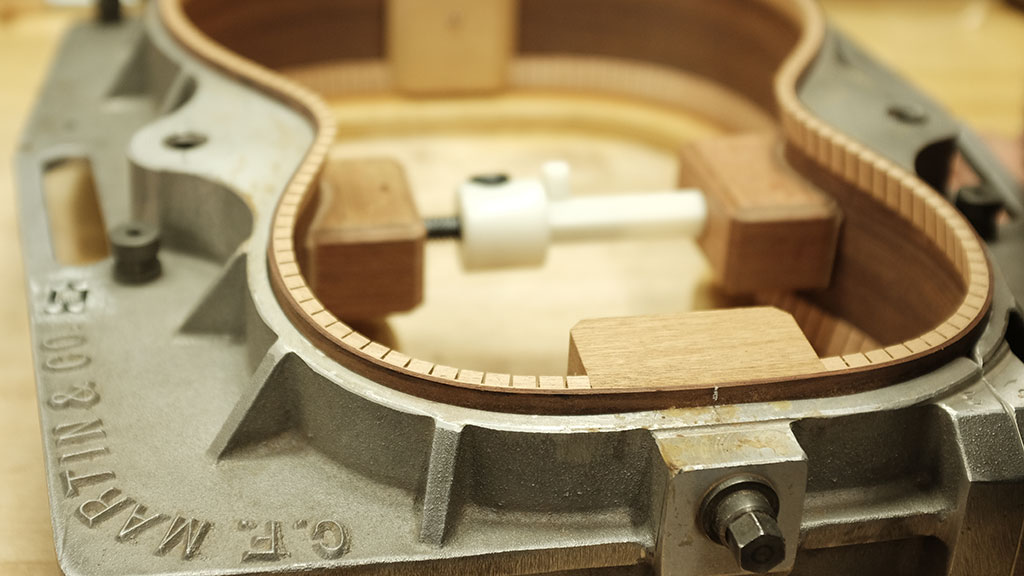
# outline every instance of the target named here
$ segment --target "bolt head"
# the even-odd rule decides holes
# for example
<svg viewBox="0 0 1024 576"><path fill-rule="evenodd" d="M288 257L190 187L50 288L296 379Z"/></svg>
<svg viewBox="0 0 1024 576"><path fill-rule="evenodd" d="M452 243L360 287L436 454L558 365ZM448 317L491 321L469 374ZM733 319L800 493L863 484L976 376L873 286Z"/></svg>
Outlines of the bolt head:
<svg viewBox="0 0 1024 576"><path fill-rule="evenodd" d="M160 245L160 235L158 230L154 227L141 222L130 222L114 228L110 234L110 242L115 262L114 272L115 278L124 283L142 283L153 279L160 275L161 267L158 257Z"/></svg>
<svg viewBox="0 0 1024 576"><path fill-rule="evenodd" d="M730 546L740 566L746 571L758 573L767 573L780 564L785 557L785 540L775 520L763 512L754 511L740 515L729 524L726 534Z"/></svg>

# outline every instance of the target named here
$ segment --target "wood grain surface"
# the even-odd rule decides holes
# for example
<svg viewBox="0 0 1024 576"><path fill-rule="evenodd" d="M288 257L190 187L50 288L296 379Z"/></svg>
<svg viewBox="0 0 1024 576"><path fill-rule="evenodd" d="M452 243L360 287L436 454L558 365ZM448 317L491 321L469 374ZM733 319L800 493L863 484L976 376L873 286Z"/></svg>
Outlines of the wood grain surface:
<svg viewBox="0 0 1024 576"><path fill-rule="evenodd" d="M792 315L774 307L765 306L703 311L680 315L667 315L589 319L581 321L570 331L569 375L588 375L592 388L637 388L649 386L668 387L680 381L711 385L787 376L802 371L817 372L823 369L821 361Z"/></svg>
<svg viewBox="0 0 1024 576"><path fill-rule="evenodd" d="M715 273L716 280L727 292L739 294L792 290L827 289L831 278L840 226L841 214L831 198L807 185L806 181L774 159L778 144L773 133L750 133L744 135L695 142L683 148L680 158L680 188L692 187L702 190L707 198L708 216L706 228L700 239L700 243Z"/></svg>
<svg viewBox="0 0 1024 576"><path fill-rule="evenodd" d="M426 229L422 218L417 210L402 165L390 158L365 158L330 162L325 166L316 210L307 232L304 268L309 276L311 288L321 295L327 310L347 320L372 319L413 308L422 301L423 257Z"/></svg>
<svg viewBox="0 0 1024 576"><path fill-rule="evenodd" d="M0 574L16 576L59 574L54 554L45 487L17 231L11 162L18 135L60 36L73 20L88 15L87 11L45 8L39 0L0 0L0 133L0 258L7 265L0 279L0 433L6 442L0 463ZM983 131L1015 138L1024 129L1024 13L1012 11L1005 3L990 0L827 0L823 2L834 21L871 51Z"/></svg>

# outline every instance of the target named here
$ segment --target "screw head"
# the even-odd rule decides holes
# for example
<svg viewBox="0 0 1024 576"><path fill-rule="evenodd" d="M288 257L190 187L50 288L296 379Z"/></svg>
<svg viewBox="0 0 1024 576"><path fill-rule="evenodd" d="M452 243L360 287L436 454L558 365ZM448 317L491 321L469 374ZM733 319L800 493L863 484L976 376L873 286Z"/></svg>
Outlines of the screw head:
<svg viewBox="0 0 1024 576"><path fill-rule="evenodd" d="M781 563L785 557L785 540L775 520L765 513L758 511L744 513L735 518L726 529L727 541L740 567L746 571L758 573L767 573Z"/></svg>

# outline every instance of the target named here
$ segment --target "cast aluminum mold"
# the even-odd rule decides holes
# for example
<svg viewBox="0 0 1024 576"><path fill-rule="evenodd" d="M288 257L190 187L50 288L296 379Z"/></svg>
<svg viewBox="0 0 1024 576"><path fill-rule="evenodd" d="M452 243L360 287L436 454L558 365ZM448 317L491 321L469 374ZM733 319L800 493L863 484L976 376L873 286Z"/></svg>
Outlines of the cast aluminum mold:
<svg viewBox="0 0 1024 576"><path fill-rule="evenodd" d="M444 405L397 392L352 373L324 356L291 325L270 290L265 253L272 207L312 139L311 127L295 112L198 62L173 43L151 9L142 21L111 25L83 24L68 34L17 154L20 213L52 516L60 566L69 575L312 573L462 574L570 572L609 567L606 573L741 574L728 550L708 539L700 527L699 504L716 482L742 472L767 479L778 492L786 555L778 570L802 574L864 574L899 564L923 574L1013 574L1024 511L1024 446L1018 429L1024 412L1024 368L1003 337L1016 305L1000 278L985 332L970 358L958 358L930 374L873 392L837 398L592 416L505 415ZM117 283L109 260L85 267L60 266L53 256L42 186L45 167L68 158L89 159L108 227L136 219L159 226L163 236L160 279L139 285ZM170 147L168 137L201 132L207 142L192 148Z"/></svg>

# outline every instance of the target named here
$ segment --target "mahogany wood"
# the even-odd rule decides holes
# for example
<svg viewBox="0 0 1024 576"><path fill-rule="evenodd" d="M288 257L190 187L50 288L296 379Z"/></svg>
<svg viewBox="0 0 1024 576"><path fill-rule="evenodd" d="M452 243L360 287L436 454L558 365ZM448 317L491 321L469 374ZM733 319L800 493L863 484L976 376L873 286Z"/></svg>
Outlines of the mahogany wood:
<svg viewBox="0 0 1024 576"><path fill-rule="evenodd" d="M423 253L426 231L410 192L402 167L391 158L331 161L325 166L315 215L305 236L306 254L303 270L312 289L329 312L347 320L371 319L414 308L422 299L423 273Z"/></svg>
<svg viewBox="0 0 1024 576"><path fill-rule="evenodd" d="M587 375L593 389L671 388L681 381L697 387L727 386L764 378L780 378L823 371L824 366L791 314L774 307L750 307L669 315L593 319L581 321L571 330L568 374Z"/></svg>
<svg viewBox="0 0 1024 576"><path fill-rule="evenodd" d="M708 223L699 243L711 262L717 280L729 293L742 293L788 290L823 289L829 287L840 224L840 215L832 198L817 191L776 158L777 136L771 133L754 133L697 142L684 148L681 155L680 187L697 187L705 193L708 205Z"/></svg>

